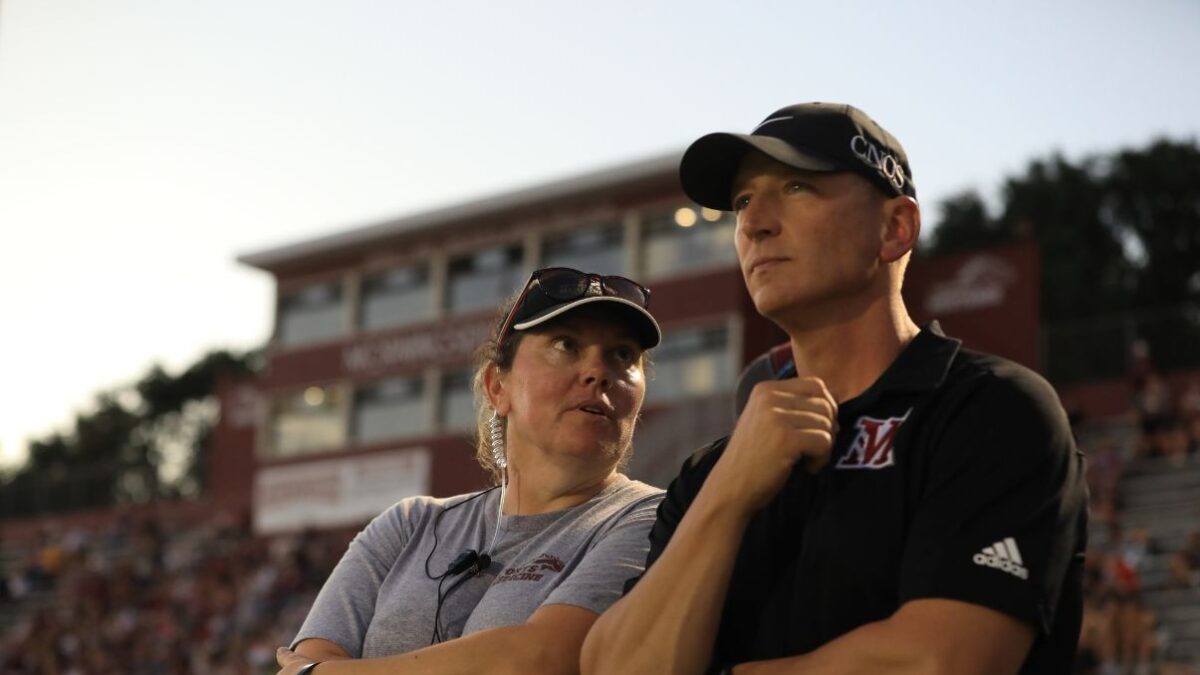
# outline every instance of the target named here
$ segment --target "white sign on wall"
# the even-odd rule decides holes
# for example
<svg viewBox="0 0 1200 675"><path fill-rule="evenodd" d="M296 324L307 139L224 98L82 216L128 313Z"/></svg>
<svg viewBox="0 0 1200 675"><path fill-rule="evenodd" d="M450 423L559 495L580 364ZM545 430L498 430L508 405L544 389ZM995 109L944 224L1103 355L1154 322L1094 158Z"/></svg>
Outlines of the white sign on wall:
<svg viewBox="0 0 1200 675"><path fill-rule="evenodd" d="M1017 281L1017 271L1008 263L996 256L981 254L967 259L959 268L954 276L933 286L925 299L924 307L927 312L935 316L994 307L1004 302L1008 288Z"/></svg>
<svg viewBox="0 0 1200 675"><path fill-rule="evenodd" d="M261 468L255 476L254 505L254 525L256 533L265 534L298 529L309 526L322 527L345 526L365 522L405 497L429 493L431 458L428 448L420 447L347 458L324 460L284 466Z"/></svg>

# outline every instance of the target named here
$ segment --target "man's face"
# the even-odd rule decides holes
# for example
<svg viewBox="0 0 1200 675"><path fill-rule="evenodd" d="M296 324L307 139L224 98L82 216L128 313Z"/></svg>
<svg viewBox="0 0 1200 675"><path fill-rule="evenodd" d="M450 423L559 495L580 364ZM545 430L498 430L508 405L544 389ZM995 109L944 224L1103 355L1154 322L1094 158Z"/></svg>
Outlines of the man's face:
<svg viewBox="0 0 1200 675"><path fill-rule="evenodd" d="M852 173L822 173L795 169L752 151L745 158L734 182L733 203L737 220L736 247L746 285L759 313L784 325L811 325L830 315L829 310L844 310L870 302L887 288L882 282L880 250L884 228L883 205L886 199L866 181Z"/></svg>

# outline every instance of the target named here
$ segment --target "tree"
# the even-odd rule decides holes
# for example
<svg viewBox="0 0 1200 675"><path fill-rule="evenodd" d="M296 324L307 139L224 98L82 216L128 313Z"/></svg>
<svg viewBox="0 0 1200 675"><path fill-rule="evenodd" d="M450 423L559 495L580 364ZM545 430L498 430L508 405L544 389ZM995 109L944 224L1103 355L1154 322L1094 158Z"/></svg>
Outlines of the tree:
<svg viewBox="0 0 1200 675"><path fill-rule="evenodd" d="M1000 222L990 217L985 203L978 193L971 189L946 198L938 204L938 215L935 226L929 236L928 250L933 253L942 254L974 250L993 246L1009 242L1012 238L1008 230L1004 229Z"/></svg>
<svg viewBox="0 0 1200 675"><path fill-rule="evenodd" d="M940 218L929 237L928 252L934 255L991 246L1031 236L1038 243L1042 262L1042 318L1049 330L1065 337L1061 349L1055 345L1055 334L1049 334L1051 357L1087 336L1109 343L1110 352L1120 354L1130 337L1148 337L1163 366L1197 365L1197 355L1181 345L1194 344L1198 336L1193 314L1200 299L1200 150L1194 141L1157 140L1146 147L1093 156L1074 163L1057 154L1031 161L1022 174L1004 180L999 215L991 215L976 192L961 193L939 203ZM1078 363L1085 364L1089 356L1079 353Z"/></svg>
<svg viewBox="0 0 1200 675"><path fill-rule="evenodd" d="M25 464L3 480L3 497L0 501L0 515L22 515L198 495L203 488L203 450L216 419L215 385L223 374L250 374L257 353L210 352L175 377L156 365L134 385L116 388L98 395L92 412L77 416L70 434L55 433L31 443Z"/></svg>
<svg viewBox="0 0 1200 675"><path fill-rule="evenodd" d="M1169 305L1200 300L1200 151L1194 143L1175 144L1161 139L1143 151L1121 151L1111 158L1107 171L1102 214L1112 229L1137 241L1138 247L1131 261L1137 268L1136 299L1139 306Z"/></svg>
<svg viewBox="0 0 1200 675"><path fill-rule="evenodd" d="M1023 230L1032 234L1039 244L1042 262L1042 296L1043 318L1050 321L1088 317L1129 309L1132 286L1131 268L1121 236L1101 217L1106 193L1105 178L1098 170L1099 160L1088 159L1077 165L1057 156L1032 162L1024 176L1008 179L1004 187L1004 211L1000 219L1003 227L1013 233Z"/></svg>

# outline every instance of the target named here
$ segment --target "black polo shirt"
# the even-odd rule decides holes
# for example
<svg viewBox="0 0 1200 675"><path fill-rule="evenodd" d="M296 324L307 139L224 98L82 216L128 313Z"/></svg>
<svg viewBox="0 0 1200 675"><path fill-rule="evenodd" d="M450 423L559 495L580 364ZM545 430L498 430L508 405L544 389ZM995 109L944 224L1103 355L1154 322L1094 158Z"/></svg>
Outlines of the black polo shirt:
<svg viewBox="0 0 1200 675"><path fill-rule="evenodd" d="M1087 498L1082 457L1075 447L1066 416L1053 389L1041 376L1011 361L961 348L959 341L943 336L935 322L923 330L871 388L838 408L839 430L829 464L814 476L797 467L775 500L751 519L743 538L724 608L714 652L714 664L725 665L806 653L866 623L888 618L906 601L922 598L949 598L994 608L1035 626L1039 634L1021 673L1069 673L1080 629ZM657 559L726 445L723 438L694 455L671 484L652 531L648 567Z"/></svg>

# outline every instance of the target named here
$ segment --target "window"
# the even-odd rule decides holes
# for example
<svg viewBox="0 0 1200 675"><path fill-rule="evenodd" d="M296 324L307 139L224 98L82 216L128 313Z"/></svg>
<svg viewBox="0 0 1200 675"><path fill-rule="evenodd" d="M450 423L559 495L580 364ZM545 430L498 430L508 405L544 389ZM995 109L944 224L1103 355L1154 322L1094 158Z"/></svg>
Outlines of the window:
<svg viewBox="0 0 1200 675"><path fill-rule="evenodd" d="M464 369L443 374L441 386L441 399L439 409L440 427L444 430L474 430L476 421L476 412L472 387L473 371Z"/></svg>
<svg viewBox="0 0 1200 675"><path fill-rule="evenodd" d="M358 388L355 395L352 419L353 436L356 443L367 443L428 433L430 429L424 392L424 382L421 376L391 378Z"/></svg>
<svg viewBox="0 0 1200 675"><path fill-rule="evenodd" d="M340 281L309 286L282 296L279 301L277 336L281 344L291 346L319 342L336 338L344 334L344 314L342 300L342 289Z"/></svg>
<svg viewBox="0 0 1200 675"><path fill-rule="evenodd" d="M617 223L600 227L595 227L549 236L544 240L542 250L542 267L560 266L574 268L586 272L622 275L626 274L623 241L623 226Z"/></svg>
<svg viewBox="0 0 1200 675"><path fill-rule="evenodd" d="M521 265L522 249L519 245L488 249L450 260L447 279L447 308L454 312L466 312L485 308L494 309L511 295L519 290L520 285L524 280L521 276Z"/></svg>
<svg viewBox="0 0 1200 675"><path fill-rule="evenodd" d="M652 352L654 378L647 386L646 403L662 403L727 391L732 387L734 376L731 356L728 345L728 330L722 326L666 331L661 345Z"/></svg>
<svg viewBox="0 0 1200 675"><path fill-rule="evenodd" d="M338 449L346 443L342 412L343 396L341 388L336 386L312 386L302 391L279 396L274 402L270 421L271 443L267 451L270 456L283 457Z"/></svg>
<svg viewBox="0 0 1200 675"><path fill-rule="evenodd" d="M430 283L428 265L414 265L389 270L365 277L362 285L361 324L364 330L373 330L394 327L418 322L432 317L434 308Z"/></svg>
<svg viewBox="0 0 1200 675"><path fill-rule="evenodd" d="M648 218L643 228L643 271L647 279L670 277L689 270L735 265L737 260L734 246L735 220L733 214L705 208L697 210L690 207L683 207L674 210L656 214Z"/></svg>

